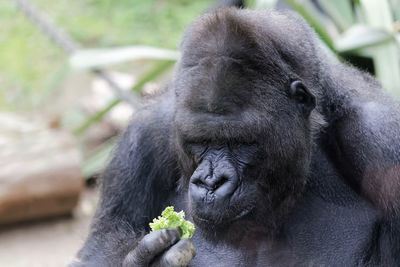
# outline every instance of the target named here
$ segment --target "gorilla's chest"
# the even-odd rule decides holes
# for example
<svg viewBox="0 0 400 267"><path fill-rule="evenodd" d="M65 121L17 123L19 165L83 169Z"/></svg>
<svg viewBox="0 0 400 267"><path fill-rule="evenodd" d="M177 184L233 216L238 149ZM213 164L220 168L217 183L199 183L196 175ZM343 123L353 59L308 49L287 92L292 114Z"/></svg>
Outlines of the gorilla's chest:
<svg viewBox="0 0 400 267"><path fill-rule="evenodd" d="M196 257L192 261L189 266L219 266L223 267L240 266L266 266L266 262L269 262L268 257L273 253L270 245L267 241L261 242L248 243L245 241L237 246L233 247L225 244L215 244L204 242L204 240L194 240L194 244L196 247Z"/></svg>
<svg viewBox="0 0 400 267"><path fill-rule="evenodd" d="M291 215L284 220L281 237L273 241L267 237L262 224L251 230L237 227L229 233L240 236L235 242L211 241L203 237L202 231L209 230L198 228L192 240L196 249L196 256L192 261L190 266L304 266L361 266L368 257L368 251L374 244L376 237L376 229L380 215L368 202L354 192L350 187L345 184L333 167L321 159L313 163L309 184L302 198L295 206ZM175 203L183 209L186 209L182 203L186 203L182 198Z"/></svg>
<svg viewBox="0 0 400 267"><path fill-rule="evenodd" d="M196 249L196 256L192 261L190 266L271 266L356 266L362 263L367 251L374 239L374 229L378 216L372 208L363 200L355 201L348 205L344 205L316 195L311 191L298 206L296 212L292 214L284 228L282 236L279 240L270 241L263 232L263 228L243 232L238 242L232 244L210 241L202 237L201 229L198 229L192 240ZM238 233L241 229L235 229Z"/></svg>

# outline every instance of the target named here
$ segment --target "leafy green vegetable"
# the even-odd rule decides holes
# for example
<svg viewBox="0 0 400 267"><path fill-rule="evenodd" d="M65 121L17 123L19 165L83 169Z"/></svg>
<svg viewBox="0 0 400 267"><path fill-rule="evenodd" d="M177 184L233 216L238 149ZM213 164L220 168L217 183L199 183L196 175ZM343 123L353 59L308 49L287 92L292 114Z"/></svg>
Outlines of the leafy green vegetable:
<svg viewBox="0 0 400 267"><path fill-rule="evenodd" d="M189 239L193 236L195 229L194 224L184 219L185 218L185 214L182 210L178 213L174 211L174 207L172 206L168 206L157 219L155 218L154 218L152 223L149 223L150 228L151 226L152 231L163 229L176 227L180 227L182 231L182 235L181 238L185 239Z"/></svg>

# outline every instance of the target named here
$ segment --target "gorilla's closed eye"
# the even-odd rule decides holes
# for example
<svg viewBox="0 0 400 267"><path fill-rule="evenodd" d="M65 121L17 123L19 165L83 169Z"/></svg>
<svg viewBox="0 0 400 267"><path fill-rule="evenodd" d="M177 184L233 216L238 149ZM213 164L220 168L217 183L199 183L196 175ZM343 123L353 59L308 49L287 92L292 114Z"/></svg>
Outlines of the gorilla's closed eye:
<svg viewBox="0 0 400 267"><path fill-rule="evenodd" d="M201 160L207 150L208 146L206 143L186 143L185 147L186 147L185 151L191 156L193 157L196 162L202 161Z"/></svg>
<svg viewBox="0 0 400 267"><path fill-rule="evenodd" d="M290 86L290 96L297 102L305 116L308 116L315 107L316 103L315 97L305 86L301 81L295 80L297 81L292 82Z"/></svg>

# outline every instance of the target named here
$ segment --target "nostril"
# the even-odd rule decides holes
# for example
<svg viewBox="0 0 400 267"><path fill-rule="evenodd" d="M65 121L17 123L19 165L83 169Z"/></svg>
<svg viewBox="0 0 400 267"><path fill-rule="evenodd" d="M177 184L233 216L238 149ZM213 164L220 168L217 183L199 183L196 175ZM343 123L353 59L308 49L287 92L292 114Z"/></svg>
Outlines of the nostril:
<svg viewBox="0 0 400 267"><path fill-rule="evenodd" d="M229 179L227 176L223 175L222 176L216 177L217 176L212 177L208 176L204 178L200 178L192 179L191 183L201 188L207 188L205 189L214 191L220 187L228 181Z"/></svg>
<svg viewBox="0 0 400 267"><path fill-rule="evenodd" d="M193 179L191 179L191 183L198 187L206 187L206 184L204 183L204 179L197 177Z"/></svg>
<svg viewBox="0 0 400 267"><path fill-rule="evenodd" d="M219 178L214 184L212 188L214 189L214 190L218 188L228 181L228 178L225 176L223 176Z"/></svg>
<svg viewBox="0 0 400 267"><path fill-rule="evenodd" d="M192 183L197 186L201 187L205 187L206 185L199 179L192 182Z"/></svg>

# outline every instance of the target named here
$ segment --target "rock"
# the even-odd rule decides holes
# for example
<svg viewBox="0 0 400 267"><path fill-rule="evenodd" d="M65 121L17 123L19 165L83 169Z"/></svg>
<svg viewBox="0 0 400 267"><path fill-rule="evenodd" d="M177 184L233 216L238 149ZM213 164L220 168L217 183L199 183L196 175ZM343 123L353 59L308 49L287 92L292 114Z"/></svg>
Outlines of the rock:
<svg viewBox="0 0 400 267"><path fill-rule="evenodd" d="M9 113L0 113L0 225L24 221L70 214L76 205L83 187L83 181L81 171L81 158L73 136L60 130L50 128L46 125Z"/></svg>

